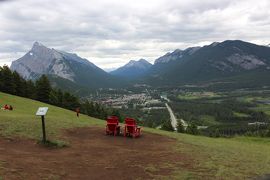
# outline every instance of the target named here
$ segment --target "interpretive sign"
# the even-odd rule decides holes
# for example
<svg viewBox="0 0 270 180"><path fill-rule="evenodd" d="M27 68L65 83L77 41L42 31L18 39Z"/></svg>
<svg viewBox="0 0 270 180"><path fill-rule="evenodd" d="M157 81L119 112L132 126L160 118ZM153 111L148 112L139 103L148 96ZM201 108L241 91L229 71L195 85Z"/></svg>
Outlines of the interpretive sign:
<svg viewBox="0 0 270 180"><path fill-rule="evenodd" d="M37 116L45 116L48 110L48 107L39 107L36 113Z"/></svg>
<svg viewBox="0 0 270 180"><path fill-rule="evenodd" d="M45 145L46 142L46 137L45 124L45 120L44 116L45 116L48 110L48 107L39 107L36 113L37 116L41 116L42 124L43 139L42 140Z"/></svg>

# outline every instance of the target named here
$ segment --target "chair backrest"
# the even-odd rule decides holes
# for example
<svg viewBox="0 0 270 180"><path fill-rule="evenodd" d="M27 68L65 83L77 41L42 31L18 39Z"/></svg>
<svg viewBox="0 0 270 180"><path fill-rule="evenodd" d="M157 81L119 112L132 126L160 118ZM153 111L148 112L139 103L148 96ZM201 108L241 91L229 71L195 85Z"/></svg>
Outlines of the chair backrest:
<svg viewBox="0 0 270 180"><path fill-rule="evenodd" d="M136 123L135 119L131 118L125 118L125 124L128 125L136 125Z"/></svg>
<svg viewBox="0 0 270 180"><path fill-rule="evenodd" d="M107 117L107 125L108 123L113 124L117 124L118 126L119 122L119 118L116 116L111 116Z"/></svg>
<svg viewBox="0 0 270 180"><path fill-rule="evenodd" d="M128 133L135 133L136 132L136 128L137 128L135 119L131 118L125 118L125 123L126 129Z"/></svg>

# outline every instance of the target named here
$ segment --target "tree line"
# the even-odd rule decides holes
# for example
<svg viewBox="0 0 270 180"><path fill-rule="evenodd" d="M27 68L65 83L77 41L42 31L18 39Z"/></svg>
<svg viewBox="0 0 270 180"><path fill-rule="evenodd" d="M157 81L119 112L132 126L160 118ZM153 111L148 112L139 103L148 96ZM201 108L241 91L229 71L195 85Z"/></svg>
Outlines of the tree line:
<svg viewBox="0 0 270 180"><path fill-rule="evenodd" d="M10 94L28 98L40 101L46 103L54 105L67 109L71 110L75 110L76 108L80 108L81 113L94 117L101 119L105 119L109 115L115 115L120 116L119 110L107 108L98 103L87 101L89 100L80 101L79 98L66 91L62 91L61 89L53 88L50 83L47 77L43 75L35 81L30 80L26 80L19 75L16 71L11 71L8 66L0 67L0 91Z"/></svg>
<svg viewBox="0 0 270 180"><path fill-rule="evenodd" d="M254 105L246 102L240 102L236 100L228 99L230 100L226 100L219 103L206 102L200 101L184 101L172 102L171 105L172 109L177 113L178 117L180 117L186 120L187 121L199 122L198 119L199 121L201 115L207 115L215 117L217 121L229 123L230 122L252 122L256 121L265 122L269 122L269 117L264 113L265 112L252 110L251 107L255 107ZM246 114L248 116L237 116L236 117L235 112Z"/></svg>
<svg viewBox="0 0 270 180"><path fill-rule="evenodd" d="M235 125L230 124L230 125L213 126L206 129L198 129L198 126L193 122L192 122L185 128L180 120L179 122L178 120L177 127L177 132L179 133L183 133L195 135L201 135L218 138L219 137L223 137L244 136L265 137L270 137L270 125L266 124L258 125L243 126ZM167 121L162 124L161 129L163 130L170 131L174 131L174 129L172 126L170 121Z"/></svg>

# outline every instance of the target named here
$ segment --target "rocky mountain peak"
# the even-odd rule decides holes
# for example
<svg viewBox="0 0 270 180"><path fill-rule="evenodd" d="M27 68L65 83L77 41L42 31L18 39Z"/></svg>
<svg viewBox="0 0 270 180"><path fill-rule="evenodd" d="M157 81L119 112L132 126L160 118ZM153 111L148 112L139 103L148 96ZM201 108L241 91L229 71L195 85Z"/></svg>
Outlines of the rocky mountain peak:
<svg viewBox="0 0 270 180"><path fill-rule="evenodd" d="M128 63L121 67L111 72L110 73L114 75L121 76L128 76L132 78L140 75L146 72L146 71L153 65L146 60L144 59L139 59L138 61L134 60L130 60Z"/></svg>
<svg viewBox="0 0 270 180"><path fill-rule="evenodd" d="M178 49L177 49L170 53L165 54L165 55L157 59L156 58L155 64L164 63L169 63L167 62L178 60L187 55L191 55L201 48L202 47L191 47L184 50Z"/></svg>
<svg viewBox="0 0 270 180"><path fill-rule="evenodd" d="M38 42L34 42L34 43L30 51L28 52L22 57L17 60L12 62L11 69L17 72L27 79L34 79L42 74L49 74L56 75L62 78L74 81L76 76L73 69L75 65L81 65L88 66L94 69L98 70L98 67L88 61L88 60L81 58L75 54L67 53L66 52L48 48L42 44Z"/></svg>
<svg viewBox="0 0 270 180"><path fill-rule="evenodd" d="M138 60L138 62L148 64L152 64L150 63L146 60L141 58L141 59Z"/></svg>
<svg viewBox="0 0 270 180"><path fill-rule="evenodd" d="M34 43L30 51L37 51L38 52L44 50L42 51L46 50L49 51L47 50L52 50L48 48L42 44L38 42L34 42Z"/></svg>
<svg viewBox="0 0 270 180"><path fill-rule="evenodd" d="M32 47L32 48L35 47L46 47L44 45L39 42L36 41L36 43L35 41Z"/></svg>
<svg viewBox="0 0 270 180"><path fill-rule="evenodd" d="M125 65L122 67L131 67L143 69L147 69L148 67L152 65L152 64L147 61L148 60L142 59L137 60L139 61L131 60Z"/></svg>

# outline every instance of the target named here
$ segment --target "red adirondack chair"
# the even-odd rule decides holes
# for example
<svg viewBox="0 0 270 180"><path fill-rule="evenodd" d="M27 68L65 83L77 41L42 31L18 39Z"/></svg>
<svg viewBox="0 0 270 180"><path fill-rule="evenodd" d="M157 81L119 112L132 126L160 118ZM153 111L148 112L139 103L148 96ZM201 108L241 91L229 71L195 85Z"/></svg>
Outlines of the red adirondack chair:
<svg viewBox="0 0 270 180"><path fill-rule="evenodd" d="M119 118L116 116L109 116L107 119L106 131L106 135L111 135L113 134L115 136L120 134Z"/></svg>
<svg viewBox="0 0 270 180"><path fill-rule="evenodd" d="M134 138L140 136L141 132L141 128L136 125L136 123L135 119L129 118L125 118L125 125L124 136L132 136Z"/></svg>

